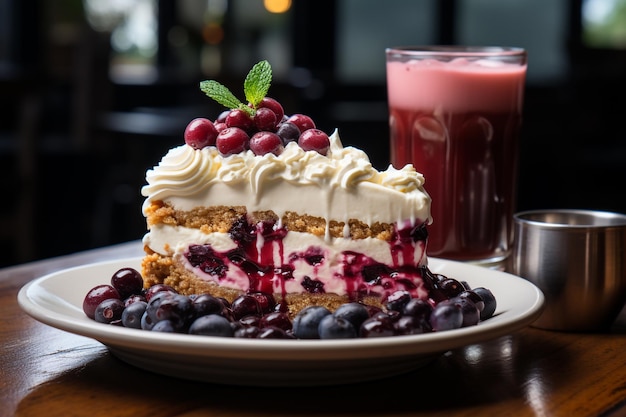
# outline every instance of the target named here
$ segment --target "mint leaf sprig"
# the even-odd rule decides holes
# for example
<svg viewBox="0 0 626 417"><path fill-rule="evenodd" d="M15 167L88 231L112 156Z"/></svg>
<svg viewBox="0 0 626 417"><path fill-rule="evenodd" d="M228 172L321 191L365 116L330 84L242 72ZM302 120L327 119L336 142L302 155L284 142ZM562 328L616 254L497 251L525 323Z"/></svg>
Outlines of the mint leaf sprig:
<svg viewBox="0 0 626 417"><path fill-rule="evenodd" d="M268 61L264 60L255 64L247 75L244 82L244 92L246 100L253 106L247 105L243 103L224 85L214 80L208 80L200 82L200 89L208 96L229 109L241 109L253 117L256 112L256 108L266 95L269 90L272 79L272 71L271 66Z"/></svg>

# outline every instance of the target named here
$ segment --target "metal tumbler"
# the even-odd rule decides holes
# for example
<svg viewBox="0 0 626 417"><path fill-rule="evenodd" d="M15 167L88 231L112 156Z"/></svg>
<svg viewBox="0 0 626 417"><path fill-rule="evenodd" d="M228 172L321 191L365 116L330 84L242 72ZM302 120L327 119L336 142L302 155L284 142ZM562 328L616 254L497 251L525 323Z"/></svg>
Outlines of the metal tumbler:
<svg viewBox="0 0 626 417"><path fill-rule="evenodd" d="M600 331L608 328L622 309L626 300L626 214L587 210L567 210L537 210L521 212L514 215L515 231L512 265L513 273L532 282L544 293L546 302L543 313L531 326L547 329L565 331Z"/></svg>

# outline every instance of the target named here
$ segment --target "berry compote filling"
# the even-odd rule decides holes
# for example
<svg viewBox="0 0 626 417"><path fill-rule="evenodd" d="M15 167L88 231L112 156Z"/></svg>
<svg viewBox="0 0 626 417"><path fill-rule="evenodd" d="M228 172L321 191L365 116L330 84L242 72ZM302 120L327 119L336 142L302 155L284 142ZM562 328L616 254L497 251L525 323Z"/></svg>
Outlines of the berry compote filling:
<svg viewBox="0 0 626 417"><path fill-rule="evenodd" d="M223 251L215 250L210 244L190 245L184 254L184 258L198 276L225 286L246 292L260 292L277 294L283 297L289 292L318 294L331 293L346 296L352 301L360 301L366 296L378 296L383 301L391 294L399 290L406 291L413 297L425 299L428 295L428 288L423 282L421 267L427 235L423 226L410 224L396 230L391 240L385 243L389 262L385 263L357 250L343 250L335 252L319 237L318 244L301 247L297 250L287 249L286 240L291 232L272 221L263 221L253 224L242 218L236 221L228 233L236 248Z"/></svg>

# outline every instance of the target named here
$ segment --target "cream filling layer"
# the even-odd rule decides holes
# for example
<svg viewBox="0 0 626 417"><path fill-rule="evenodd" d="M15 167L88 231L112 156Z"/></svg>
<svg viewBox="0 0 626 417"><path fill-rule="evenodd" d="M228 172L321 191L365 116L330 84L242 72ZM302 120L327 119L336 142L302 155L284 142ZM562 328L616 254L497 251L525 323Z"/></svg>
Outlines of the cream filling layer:
<svg viewBox="0 0 626 417"><path fill-rule="evenodd" d="M306 279L312 279L323 283L325 292L346 295L350 290L347 285L353 286L358 283L352 282L348 284L344 276L348 253L363 254L377 263L389 266L406 265L418 266L427 263L422 241L413 244L410 259L402 259L402 253L393 253L389 242L374 238L358 239L333 238L330 240L306 233L288 231L284 239L271 242L273 262L276 267L289 263L293 266L293 279L285 280L275 277L273 281L274 292L299 293L305 292L302 282ZM193 268L186 259L184 255L190 244L210 244L215 252L225 253L238 247L227 233L203 233L199 230L178 226L156 225L143 237L143 243L152 250L163 255L171 256L180 261L191 271L203 280L216 282L220 285L244 291L249 289L249 276L237 266L227 261L228 273L218 281L217 277L202 272L197 268ZM291 256L303 253L312 248L319 249L324 255L324 262L312 266L301 256ZM428 296L420 278L411 277L411 281L417 286L412 292L424 297ZM381 281L379 285L369 286L369 290L382 294L388 292L386 283ZM393 290L402 289L394 281ZM259 246L268 242L257 242Z"/></svg>

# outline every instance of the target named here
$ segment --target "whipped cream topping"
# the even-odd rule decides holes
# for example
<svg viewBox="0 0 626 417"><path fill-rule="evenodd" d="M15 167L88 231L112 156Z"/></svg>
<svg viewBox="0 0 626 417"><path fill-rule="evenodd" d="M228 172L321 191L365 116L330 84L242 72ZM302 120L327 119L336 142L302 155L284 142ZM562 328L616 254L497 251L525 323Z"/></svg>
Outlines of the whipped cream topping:
<svg viewBox="0 0 626 417"><path fill-rule="evenodd" d="M144 214L151 201L163 200L177 209L188 210L201 206L232 205L245 205L250 211L261 210L273 210L280 218L287 210L344 222L355 217L370 224L377 222L391 223L409 220L413 222L430 222L430 198L424 189L424 177L409 165L399 170L390 165L386 171L379 171L374 168L365 152L353 147L343 147L336 130L330 137L331 145L327 155L322 155L314 151L305 151L294 142L288 144L280 155L267 154L260 157L249 151L224 157L213 146L197 151L186 144L172 149L164 156L161 162L146 174L147 184L142 189L142 195L146 197L143 208Z"/></svg>

